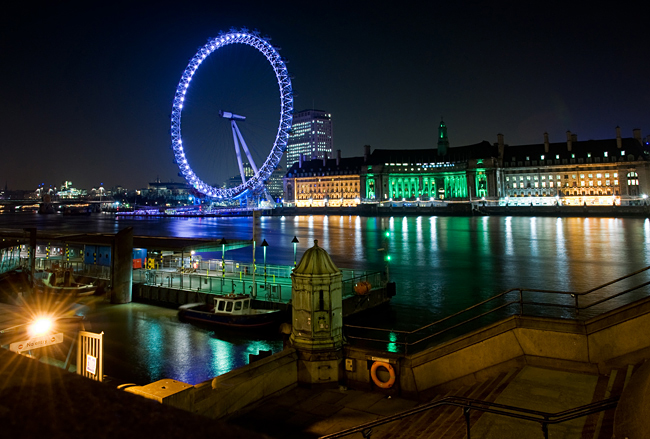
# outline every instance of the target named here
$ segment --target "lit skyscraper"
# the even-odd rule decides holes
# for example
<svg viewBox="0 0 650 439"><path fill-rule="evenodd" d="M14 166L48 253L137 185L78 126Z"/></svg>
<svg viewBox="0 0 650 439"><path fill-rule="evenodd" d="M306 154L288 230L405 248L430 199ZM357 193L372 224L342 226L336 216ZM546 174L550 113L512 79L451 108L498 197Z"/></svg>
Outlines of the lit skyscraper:
<svg viewBox="0 0 650 439"><path fill-rule="evenodd" d="M298 162L301 154L305 155L306 159L317 158L321 158L325 155L330 158L333 150L332 122L330 114L320 110L310 109L294 113L293 117L292 132L289 138L286 156L287 158L287 169L291 167L293 163Z"/></svg>

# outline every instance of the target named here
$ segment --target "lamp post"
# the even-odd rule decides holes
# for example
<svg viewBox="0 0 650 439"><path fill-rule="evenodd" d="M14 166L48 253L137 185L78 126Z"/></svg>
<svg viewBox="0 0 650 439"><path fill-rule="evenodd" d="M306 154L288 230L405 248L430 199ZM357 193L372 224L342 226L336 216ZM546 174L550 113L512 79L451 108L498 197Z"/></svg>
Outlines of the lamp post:
<svg viewBox="0 0 650 439"><path fill-rule="evenodd" d="M222 238L220 242L220 244L222 247L222 289L223 287L223 281L225 278L225 247L227 243L228 242L224 239L226 238Z"/></svg>
<svg viewBox="0 0 650 439"><path fill-rule="evenodd" d="M261 245L263 248L264 269L264 288L266 292L267 284L267 273L266 256L266 252L268 245L267 241L264 239Z"/></svg>
<svg viewBox="0 0 650 439"><path fill-rule="evenodd" d="M389 244L390 232L391 231L387 230L383 233L384 235L384 247L383 247L377 250L384 253L384 258L386 265L386 274L387 282L390 282L389 264L390 264L391 257L389 251Z"/></svg>
<svg viewBox="0 0 650 439"><path fill-rule="evenodd" d="M294 267L296 267L296 257L297 245L299 242L299 241L295 235L292 241L294 253Z"/></svg>

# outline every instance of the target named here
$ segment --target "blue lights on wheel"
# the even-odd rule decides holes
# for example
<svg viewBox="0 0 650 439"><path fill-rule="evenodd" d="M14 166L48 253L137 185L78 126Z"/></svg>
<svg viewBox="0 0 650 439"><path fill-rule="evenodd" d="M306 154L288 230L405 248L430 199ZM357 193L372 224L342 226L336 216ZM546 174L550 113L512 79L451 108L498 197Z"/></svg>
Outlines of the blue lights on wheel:
<svg viewBox="0 0 650 439"><path fill-rule="evenodd" d="M230 200L239 198L249 193L257 192L269 178L279 163L286 148L290 130L292 125L293 103L293 95L291 81L285 63L275 48L264 38L258 36L256 32L250 32L244 28L239 31L232 30L229 32L208 40L207 44L200 48L191 60L182 75L175 92L172 109L171 120L171 147L174 153L174 159L179 168L181 174L194 189L206 196L221 200ZM232 44L244 44L253 47L263 54L274 70L279 87L280 95L280 120L276 137L269 154L264 163L253 176L244 183L234 188L218 188L207 184L195 174L188 163L183 146L181 131L181 116L186 93L194 74L204 59L220 48Z"/></svg>

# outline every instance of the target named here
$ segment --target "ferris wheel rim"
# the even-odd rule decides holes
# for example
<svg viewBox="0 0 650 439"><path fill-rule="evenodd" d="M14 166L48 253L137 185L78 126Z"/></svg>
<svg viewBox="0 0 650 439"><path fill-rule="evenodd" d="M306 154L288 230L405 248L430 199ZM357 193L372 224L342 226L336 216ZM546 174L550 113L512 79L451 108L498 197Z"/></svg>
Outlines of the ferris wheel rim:
<svg viewBox="0 0 650 439"><path fill-rule="evenodd" d="M257 32L253 32L243 29L239 31L232 30L227 33L222 33L217 37L208 39L207 43L199 49L183 72L175 92L171 118L171 148L174 153L175 162L180 169L180 173L195 190L209 197L222 200L230 200L239 198L262 187L264 183L271 175L279 163L286 148L293 117L293 94L291 80L285 63L275 47L270 44L268 38L260 37ZM235 188L217 188L206 183L195 174L187 160L183 145L181 129L181 118L185 96L193 76L203 61L214 52L221 48L233 44L246 44L256 49L266 57L267 61L271 64L277 79L280 93L280 119L274 143L264 163L250 179Z"/></svg>

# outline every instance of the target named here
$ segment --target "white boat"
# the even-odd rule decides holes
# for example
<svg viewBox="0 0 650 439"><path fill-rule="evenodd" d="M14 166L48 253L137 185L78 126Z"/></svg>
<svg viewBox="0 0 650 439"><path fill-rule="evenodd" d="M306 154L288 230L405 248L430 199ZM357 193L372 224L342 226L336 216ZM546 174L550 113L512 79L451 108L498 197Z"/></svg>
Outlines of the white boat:
<svg viewBox="0 0 650 439"><path fill-rule="evenodd" d="M68 268L69 269L56 269L52 271L46 272L46 277L42 279L43 292L47 293L71 295L74 296L88 296L94 294L97 289L96 285L79 283L74 280L72 269Z"/></svg>
<svg viewBox="0 0 650 439"><path fill-rule="evenodd" d="M190 303L179 307L179 320L184 321L192 321L200 323L238 328L248 328L253 329L267 327L279 323L283 313L279 310L275 310L255 309L251 307L252 300L250 296L246 294L230 294L226 295L215 295L213 305L208 306L206 303Z"/></svg>

